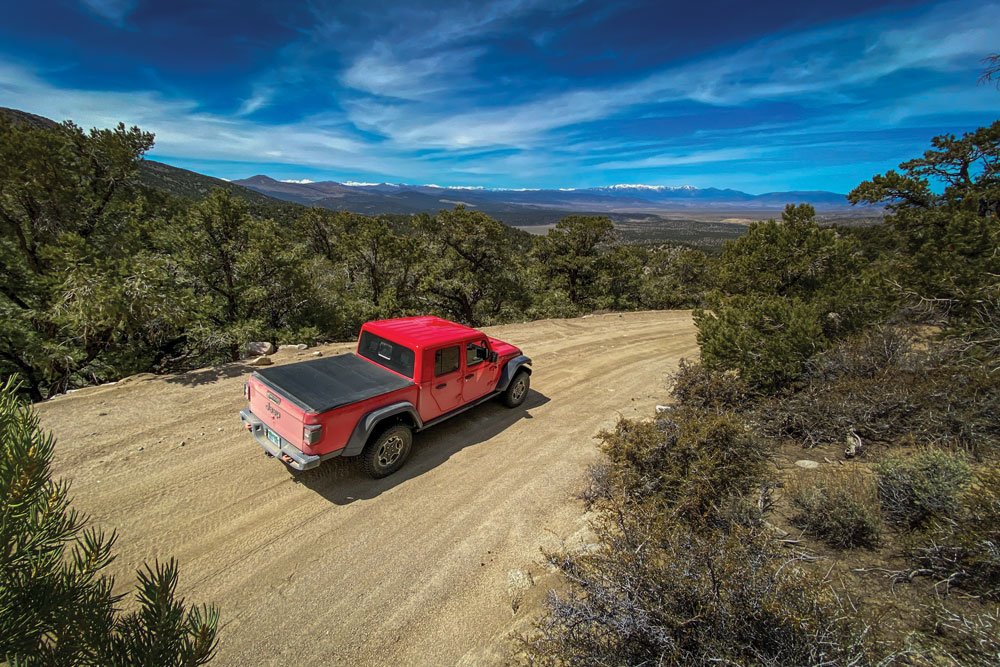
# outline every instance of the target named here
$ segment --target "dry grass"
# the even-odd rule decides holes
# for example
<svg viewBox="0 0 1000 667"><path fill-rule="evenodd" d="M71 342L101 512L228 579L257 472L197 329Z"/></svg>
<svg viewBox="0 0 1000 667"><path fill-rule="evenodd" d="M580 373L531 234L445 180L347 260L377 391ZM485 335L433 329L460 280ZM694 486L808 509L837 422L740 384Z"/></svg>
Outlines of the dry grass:
<svg viewBox="0 0 1000 667"><path fill-rule="evenodd" d="M882 526L878 497L874 479L871 475L859 467L851 466L845 469L831 469L821 474L807 478L800 478L790 481L786 488L793 511L791 522L809 534L836 548L875 548L881 540Z"/></svg>

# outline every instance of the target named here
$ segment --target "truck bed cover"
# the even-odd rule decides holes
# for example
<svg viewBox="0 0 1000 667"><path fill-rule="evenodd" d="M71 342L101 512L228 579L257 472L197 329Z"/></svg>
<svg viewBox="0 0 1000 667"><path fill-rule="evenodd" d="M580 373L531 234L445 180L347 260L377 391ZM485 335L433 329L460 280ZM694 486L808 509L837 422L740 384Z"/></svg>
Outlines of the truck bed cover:
<svg viewBox="0 0 1000 667"><path fill-rule="evenodd" d="M331 357L260 369L254 372L265 384L307 411L319 413L411 386L413 382L375 364L351 354L344 354Z"/></svg>

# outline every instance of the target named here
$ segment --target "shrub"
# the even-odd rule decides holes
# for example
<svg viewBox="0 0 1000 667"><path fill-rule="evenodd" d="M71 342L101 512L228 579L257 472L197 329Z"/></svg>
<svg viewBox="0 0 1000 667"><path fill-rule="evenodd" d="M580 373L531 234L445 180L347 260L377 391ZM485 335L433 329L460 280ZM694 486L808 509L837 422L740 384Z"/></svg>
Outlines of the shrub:
<svg viewBox="0 0 1000 667"><path fill-rule="evenodd" d="M882 507L889 522L901 527L915 529L924 527L934 518L952 518L959 511L958 494L970 480L971 470L965 456L938 449L924 449L910 456L900 453L888 456L875 465L878 492Z"/></svg>
<svg viewBox="0 0 1000 667"><path fill-rule="evenodd" d="M876 547L879 542L881 530L878 499L874 482L870 476L855 468L843 470L831 470L818 473L814 479L790 483L789 488L790 500L794 511L791 522L809 534L836 548Z"/></svg>
<svg viewBox="0 0 1000 667"><path fill-rule="evenodd" d="M668 420L648 421L620 420L614 430L602 433L602 449L608 458L608 468L603 485L605 498L611 498L608 490L613 489L615 497L627 504L647 503L666 516L692 524L713 523L718 517L719 511L733 499L744 497L762 484L769 454L738 420L731 416L685 411L681 411Z"/></svg>
<svg viewBox="0 0 1000 667"><path fill-rule="evenodd" d="M207 663L215 653L218 612L213 608L188 607L175 597L178 569L173 560L138 572L137 609L129 614L118 610L122 596L112 594L113 580L102 572L112 559L111 548L116 538L85 527L86 519L70 507L67 483L51 481L50 465L55 440L40 430L37 416L17 397L18 387L10 380L0 390L0 521L0 619L0 663L19 665L175 665L185 667Z"/></svg>
<svg viewBox="0 0 1000 667"><path fill-rule="evenodd" d="M742 529L701 533L675 525L661 530L632 514L621 521L605 521L599 529L600 549L575 555L552 556L551 561L574 585L573 591L564 595L549 593L546 612L529 636L522 639L522 660L537 665L788 665L871 664L877 662L877 648L871 636L871 625L863 613L851 608L827 581L811 575L759 533Z"/></svg>
<svg viewBox="0 0 1000 667"><path fill-rule="evenodd" d="M710 369L700 362L689 362L681 358L677 372L671 378L672 384L671 393L681 404L687 407L717 412L732 411L740 411L746 408L753 394L746 383L733 373Z"/></svg>
<svg viewBox="0 0 1000 667"><path fill-rule="evenodd" d="M846 340L809 361L801 388L781 395L760 405L755 411L762 416L757 421L765 435L776 438L798 440L809 446L841 442L853 431L867 444L874 442L901 444L904 440L918 437L922 442L960 447L977 456L991 454L1000 444L1000 386L981 363L973 362L948 341L918 342L893 329L882 329Z"/></svg>
<svg viewBox="0 0 1000 667"><path fill-rule="evenodd" d="M977 468L972 481L958 496L959 510L953 518L943 520L917 539L909 553L918 569L916 573L932 573L945 588L953 585L961 587L976 595L993 600L1000 600L1000 463L994 461Z"/></svg>
<svg viewBox="0 0 1000 667"><path fill-rule="evenodd" d="M708 368L719 370L735 370L743 380L753 387L766 391L776 391L802 375L807 360L827 345L817 305L796 298L759 295L725 298L710 311L695 311L695 322L698 329L697 337L703 361Z"/></svg>

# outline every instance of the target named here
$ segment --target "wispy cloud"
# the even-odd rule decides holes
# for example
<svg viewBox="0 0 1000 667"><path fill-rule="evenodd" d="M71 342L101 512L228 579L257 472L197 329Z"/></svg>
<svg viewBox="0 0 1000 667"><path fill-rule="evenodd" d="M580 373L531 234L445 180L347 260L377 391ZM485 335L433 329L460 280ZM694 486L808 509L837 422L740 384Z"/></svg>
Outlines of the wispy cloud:
<svg viewBox="0 0 1000 667"><path fill-rule="evenodd" d="M891 18L851 23L763 40L728 54L666 69L634 81L598 88L586 88L546 95L522 104L486 107L455 113L430 105L388 105L372 100L357 100L347 106L349 117L360 126L379 131L405 146L433 146L458 149L494 146L534 147L552 130L622 115L639 106L692 102L721 107L788 99L811 105L840 104L860 101L857 88L899 72L915 69L947 70L976 59L996 47L994 30L1000 23L1000 4L957 2L930 11L906 28L893 28ZM947 103L951 93L928 89L920 94L928 104Z"/></svg>
<svg viewBox="0 0 1000 667"><path fill-rule="evenodd" d="M959 0L817 23L809 27L693 49L681 58L646 58L652 50L609 52L609 65L595 60L599 45L573 34L575 16L597 31L618 9L576 11L583 0L509 0L447 3L391 0L376 7L364 2L311 0L309 25L295 25L290 38L254 66L241 60L213 69L215 63L199 61L186 86L150 65L150 74L124 82L69 74L86 68L66 62L58 73L0 49L0 102L58 119L71 118L87 126L132 122L157 133L156 155L232 178L262 172L293 182L332 180L461 183L477 186L583 186L619 182L683 182L777 189L807 185L840 188L909 156L939 130L958 131L995 114L1000 99L994 90L973 84L982 56L995 50L1000 0ZM145 20L133 0L81 0L90 12L119 27ZM239 76L232 95L206 94L214 77ZM111 70L120 62L109 56L100 60ZM115 32L127 37L143 26Z"/></svg>

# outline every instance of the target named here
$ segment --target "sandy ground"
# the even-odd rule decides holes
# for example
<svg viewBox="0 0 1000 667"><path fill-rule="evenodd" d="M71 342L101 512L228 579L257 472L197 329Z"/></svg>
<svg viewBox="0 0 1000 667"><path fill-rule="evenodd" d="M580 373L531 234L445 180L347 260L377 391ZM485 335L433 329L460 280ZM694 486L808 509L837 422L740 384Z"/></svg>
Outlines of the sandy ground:
<svg viewBox="0 0 1000 667"><path fill-rule="evenodd" d="M239 425L243 381L251 368L237 364L170 377L137 376L111 386L92 388L37 405L43 424L57 435L55 475L71 479L75 507L90 514L97 525L118 530L117 560L112 567L122 591L132 586L134 570L146 559L175 557L181 562L181 593L190 601L215 603L222 611L218 665L495 664L505 659L511 632L523 628L543 596L543 584L529 585L544 575L540 550L567 544L587 531L581 505L576 499L587 466L598 456L593 434L622 416L645 414L666 398L665 378L681 358L698 354L690 313L677 311L604 315L492 327L488 333L518 345L534 360L532 391L522 409L510 410L491 402L416 436L413 456L398 474L376 482L364 476L356 464L334 460L297 478L266 456ZM276 364L307 359L311 351L275 354ZM319 347L326 355L349 350L349 345Z"/></svg>

